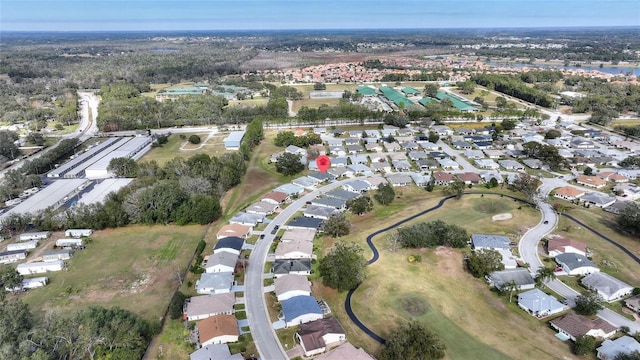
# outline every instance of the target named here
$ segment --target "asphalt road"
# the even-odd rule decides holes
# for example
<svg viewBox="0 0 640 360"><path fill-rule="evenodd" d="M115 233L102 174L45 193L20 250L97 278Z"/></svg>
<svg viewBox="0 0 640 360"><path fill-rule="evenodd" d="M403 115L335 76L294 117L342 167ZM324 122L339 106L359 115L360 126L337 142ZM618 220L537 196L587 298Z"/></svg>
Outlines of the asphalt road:
<svg viewBox="0 0 640 360"><path fill-rule="evenodd" d="M271 232L275 225L283 225L310 200L323 193L354 180L355 179L347 179L332 183L305 195L287 206L275 218L264 230L265 237L258 240L250 255L248 268L245 277L245 306L251 332L255 344L262 359L275 360L287 360L288 358L273 328L270 320L263 290L263 279L264 267L268 251L275 237Z"/></svg>

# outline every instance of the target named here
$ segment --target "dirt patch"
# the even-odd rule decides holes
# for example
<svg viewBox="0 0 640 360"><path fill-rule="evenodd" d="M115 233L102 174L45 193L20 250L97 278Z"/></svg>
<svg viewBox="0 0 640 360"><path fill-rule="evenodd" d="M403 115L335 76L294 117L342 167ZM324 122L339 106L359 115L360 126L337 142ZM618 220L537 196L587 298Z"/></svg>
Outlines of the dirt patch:
<svg viewBox="0 0 640 360"><path fill-rule="evenodd" d="M492 216L492 221L499 221L508 220L513 218L513 215L510 213L502 213L500 214L499 214Z"/></svg>
<svg viewBox="0 0 640 360"><path fill-rule="evenodd" d="M427 302L422 298L416 295L407 295L409 296L402 297L397 300L399 307L411 316L416 317L423 315L429 311L429 306Z"/></svg>

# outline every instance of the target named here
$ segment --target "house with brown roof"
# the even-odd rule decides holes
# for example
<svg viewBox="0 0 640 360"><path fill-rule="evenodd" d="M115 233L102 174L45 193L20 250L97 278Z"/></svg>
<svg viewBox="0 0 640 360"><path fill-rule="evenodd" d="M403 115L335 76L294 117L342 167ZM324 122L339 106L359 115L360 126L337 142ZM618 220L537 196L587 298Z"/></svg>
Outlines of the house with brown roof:
<svg viewBox="0 0 640 360"><path fill-rule="evenodd" d="M608 322L601 318L597 317L593 319L580 315L571 313L555 319L550 322L551 327L555 329L560 333L565 335L574 341L583 336L591 336L597 339L602 340L607 339L615 335L617 328Z"/></svg>
<svg viewBox="0 0 640 360"><path fill-rule="evenodd" d="M585 192L574 187L569 186L565 186L557 189L555 191L554 197L555 197L570 201L574 200L586 194L585 193Z"/></svg>
<svg viewBox="0 0 640 360"><path fill-rule="evenodd" d="M185 301L184 312L184 320L193 321L202 320L212 316L225 314L227 315L231 315L235 312L234 308L235 300L236 302L235 294L230 292L230 293L210 295L195 296L190 298Z"/></svg>
<svg viewBox="0 0 640 360"><path fill-rule="evenodd" d="M277 191L272 191L262 197L261 201L267 202L271 203L275 205L280 205L286 202L290 199L289 195L285 193Z"/></svg>
<svg viewBox="0 0 640 360"><path fill-rule="evenodd" d="M454 182L455 180L455 176L451 174L440 171L435 171L432 176L436 185L447 185Z"/></svg>
<svg viewBox="0 0 640 360"><path fill-rule="evenodd" d="M215 315L217 316L212 316L200 321L196 325L195 330L197 333L199 342L201 346L234 342L238 342L239 330L237 321L234 315Z"/></svg>
<svg viewBox="0 0 640 360"><path fill-rule="evenodd" d="M596 175L606 181L610 181L616 183L620 183L629 182L629 178L623 175L613 172L602 172Z"/></svg>
<svg viewBox="0 0 640 360"><path fill-rule="evenodd" d="M482 180L479 174L472 172L466 172L462 173L456 174L457 178L464 182L466 184L479 184Z"/></svg>
<svg viewBox="0 0 640 360"><path fill-rule="evenodd" d="M225 225L216 233L217 239L221 239L227 237L239 237L245 239L251 235L253 227L249 225L243 225L235 223L230 223L232 224Z"/></svg>
<svg viewBox="0 0 640 360"><path fill-rule="evenodd" d="M326 353L322 354L315 358L315 360L376 360L368 354L361 348L356 348L348 342L347 342L339 346Z"/></svg>
<svg viewBox="0 0 640 360"><path fill-rule="evenodd" d="M605 186L606 186L606 181L597 176L580 175L576 177L576 181L578 184L590 187L597 188L601 188Z"/></svg>
<svg viewBox="0 0 640 360"><path fill-rule="evenodd" d="M305 356L313 356L324 352L330 347L338 345L346 340L346 333L335 317L329 317L302 324L301 323L299 330L295 333L303 349Z"/></svg>
<svg viewBox="0 0 640 360"><path fill-rule="evenodd" d="M555 257L558 255L566 253L572 253L579 254L586 257L587 249L586 244L576 240L568 238L555 237L549 240L547 245L548 251L550 257Z"/></svg>

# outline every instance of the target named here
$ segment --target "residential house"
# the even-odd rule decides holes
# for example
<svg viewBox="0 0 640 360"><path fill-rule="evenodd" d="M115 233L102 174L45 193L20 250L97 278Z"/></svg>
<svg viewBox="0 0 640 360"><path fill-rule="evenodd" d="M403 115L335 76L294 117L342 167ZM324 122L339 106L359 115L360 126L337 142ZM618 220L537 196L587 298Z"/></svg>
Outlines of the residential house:
<svg viewBox="0 0 640 360"><path fill-rule="evenodd" d="M58 247L76 247L83 246L84 242L84 238L64 238L56 240L55 245Z"/></svg>
<svg viewBox="0 0 640 360"><path fill-rule="evenodd" d="M390 142L392 143L384 143L384 148L385 146L386 151L391 152L400 151L401 149L401 145L395 142Z"/></svg>
<svg viewBox="0 0 640 360"><path fill-rule="evenodd" d="M488 249L491 250L503 249L510 250L510 241L508 236L498 235L472 234L471 239L472 245L474 250Z"/></svg>
<svg viewBox="0 0 640 360"><path fill-rule="evenodd" d="M575 137L570 140L571 147L578 149L588 149L595 148L595 143L591 140L579 137Z"/></svg>
<svg viewBox="0 0 640 360"><path fill-rule="evenodd" d="M528 291L518 294L518 306L532 315L540 318L556 314L565 310L565 306L554 297L545 293L538 289L533 289Z"/></svg>
<svg viewBox="0 0 640 360"><path fill-rule="evenodd" d="M560 333L565 335L573 341L584 336L591 336L599 340L607 339L615 335L617 328L601 318L597 317L593 319L580 315L571 313L555 319L550 322L551 327L555 329Z"/></svg>
<svg viewBox="0 0 640 360"><path fill-rule="evenodd" d="M556 256L555 260L565 272L569 275L585 275L601 271L598 267L585 256L583 255L572 253L565 253Z"/></svg>
<svg viewBox="0 0 640 360"><path fill-rule="evenodd" d="M260 201L253 203L245 208L245 212L252 214L265 215L263 216L269 215L273 213L278 209L278 205L263 201Z"/></svg>
<svg viewBox="0 0 640 360"><path fill-rule="evenodd" d="M30 241L20 242L9 244L7 245L6 250L8 251L29 250L35 249L39 244L39 240L32 240Z"/></svg>
<svg viewBox="0 0 640 360"><path fill-rule="evenodd" d="M286 147L284 151L286 153L297 155L301 157L301 158L307 156L307 152L306 150L295 145L290 145Z"/></svg>
<svg viewBox="0 0 640 360"><path fill-rule="evenodd" d="M367 182L364 180L355 180L343 185L342 188L348 191L358 193L363 193L369 190L371 185Z"/></svg>
<svg viewBox="0 0 640 360"><path fill-rule="evenodd" d="M474 161L477 167L485 169L491 169L495 170L499 169L500 165L493 160L489 159L476 159Z"/></svg>
<svg viewBox="0 0 640 360"><path fill-rule="evenodd" d="M307 258L302 258L300 259L276 259L273 263L271 271L274 275L274 279L287 274L310 275L311 267L311 259Z"/></svg>
<svg viewBox="0 0 640 360"><path fill-rule="evenodd" d="M367 137L372 138L380 138L381 136L379 131L374 129L368 129L364 131Z"/></svg>
<svg viewBox="0 0 640 360"><path fill-rule="evenodd" d="M612 213L616 215L619 215L621 211L627 207L629 205L630 201L616 201L615 203L608 206L603 209L606 211Z"/></svg>
<svg viewBox="0 0 640 360"><path fill-rule="evenodd" d="M200 321L196 325L196 330L198 334L199 342L202 346L213 344L221 344L237 342L240 334L237 320L234 315L215 315Z"/></svg>
<svg viewBox="0 0 640 360"><path fill-rule="evenodd" d="M560 198L566 200L571 201L581 197L586 194L585 193L585 192L581 190L574 187L569 186L566 186L558 188L555 191L554 197Z"/></svg>
<svg viewBox="0 0 640 360"><path fill-rule="evenodd" d="M298 239L290 241L282 241L278 243L275 253L275 259L285 259L312 258L313 248L313 242L307 240L301 239Z"/></svg>
<svg viewBox="0 0 640 360"><path fill-rule="evenodd" d="M459 180L463 181L466 185L473 184L479 184L482 180L480 176L476 173L472 172L466 172L462 173L459 173L455 175Z"/></svg>
<svg viewBox="0 0 640 360"><path fill-rule="evenodd" d="M315 357L315 360L373 360L375 359L368 354L361 348L355 348L351 343L347 342L325 353Z"/></svg>
<svg viewBox="0 0 640 360"><path fill-rule="evenodd" d="M313 189L320 181L317 179L306 176L302 176L293 180L292 181L293 184L301 187L307 189Z"/></svg>
<svg viewBox="0 0 640 360"><path fill-rule="evenodd" d="M377 143L366 143L365 145L365 149L370 152L382 152L383 150L383 148L381 144L376 142Z"/></svg>
<svg viewBox="0 0 640 360"><path fill-rule="evenodd" d="M610 302L615 301L633 293L633 287L626 283L605 273L597 272L588 275L581 279L581 283L586 287L600 294L605 301Z"/></svg>
<svg viewBox="0 0 640 360"><path fill-rule="evenodd" d="M321 229L323 223L322 219L318 218L308 217L304 216L300 216L296 217L287 224L287 229L313 229L317 231Z"/></svg>
<svg viewBox="0 0 640 360"><path fill-rule="evenodd" d="M423 159L427 159L428 156L426 152L424 151L411 151L413 152L409 152L408 156L410 159L415 161Z"/></svg>
<svg viewBox="0 0 640 360"><path fill-rule="evenodd" d="M274 290L278 301L280 302L296 296L311 296L311 284L307 277L302 275L287 274L274 279Z"/></svg>
<svg viewBox="0 0 640 360"><path fill-rule="evenodd" d="M576 178L576 182L581 185L582 185L595 188L601 188L605 186L606 186L606 181L596 176L580 175L579 174Z"/></svg>
<svg viewBox="0 0 640 360"><path fill-rule="evenodd" d="M500 160L498 163L505 169L507 170L524 171L525 169L524 165L521 164L516 161L512 160Z"/></svg>
<svg viewBox="0 0 640 360"><path fill-rule="evenodd" d="M36 277L34 278L26 278L22 280L22 289L26 290L38 288L46 286L49 282L48 277Z"/></svg>
<svg viewBox="0 0 640 360"><path fill-rule="evenodd" d="M640 294L633 296L625 300L625 306L639 314L640 314Z"/></svg>
<svg viewBox="0 0 640 360"><path fill-rule="evenodd" d="M331 181L335 181L336 177L330 173L327 172L323 173L319 171L312 171L307 175L308 177L317 179L320 183Z"/></svg>
<svg viewBox="0 0 640 360"><path fill-rule="evenodd" d="M367 166L363 164L351 164L353 165L348 165L347 168L357 175L360 174L372 174L372 169Z"/></svg>
<svg viewBox="0 0 640 360"><path fill-rule="evenodd" d="M450 158L450 157L447 153L439 151L431 151L430 153L429 151L429 156L430 156L435 159L443 159Z"/></svg>
<svg viewBox="0 0 640 360"><path fill-rule="evenodd" d="M614 340L605 340L596 350L597 354L597 358L601 360L613 360L620 354L624 354L629 355L635 352L640 352L640 343L630 336L626 335L621 337Z"/></svg>
<svg viewBox="0 0 640 360"><path fill-rule="evenodd" d="M428 151L436 151L440 149L440 146L437 144L432 142L426 141L418 141L418 143L423 150Z"/></svg>
<svg viewBox="0 0 640 360"><path fill-rule="evenodd" d="M433 172L432 177L434 179L434 183L437 185L447 185L454 182L455 180L455 176L451 174L440 171L437 171Z"/></svg>
<svg viewBox="0 0 640 360"><path fill-rule="evenodd" d="M481 151L490 159L498 159L502 158L506 156L505 152L501 150L494 150L486 149Z"/></svg>
<svg viewBox="0 0 640 360"><path fill-rule="evenodd" d="M27 255L28 254L26 250L15 250L17 251L12 251L0 252L0 264L7 264L14 263L18 261L26 259Z"/></svg>
<svg viewBox="0 0 640 360"><path fill-rule="evenodd" d="M288 228L285 232L280 239L281 242L288 242L300 240L304 240L308 242L313 242L317 231L316 229L290 229Z"/></svg>
<svg viewBox="0 0 640 360"><path fill-rule="evenodd" d="M331 197L336 198L347 201L354 199L361 196L361 194L360 193L344 190L345 189L336 188L325 193L325 195Z"/></svg>
<svg viewBox="0 0 640 360"><path fill-rule="evenodd" d="M266 216L259 214L252 214L243 212L239 212L233 217L229 221L230 223L235 224L245 225L254 227L263 222Z"/></svg>
<svg viewBox="0 0 640 360"><path fill-rule="evenodd" d="M353 164L365 164L365 165L369 162L368 157L366 154L362 154L360 155L352 155L348 156L348 158L352 165Z"/></svg>
<svg viewBox="0 0 640 360"><path fill-rule="evenodd" d="M617 194L621 194L621 196L628 200L633 201L640 199L640 187L635 184L631 183L619 183L614 186L613 191Z"/></svg>
<svg viewBox="0 0 640 360"><path fill-rule="evenodd" d="M214 254L221 252L228 252L237 255L239 255L241 251L244 244L245 239L238 237L224 237L226 238L219 239L215 246L213 250Z"/></svg>
<svg viewBox="0 0 640 360"><path fill-rule="evenodd" d="M430 130L434 132L441 137L446 137L450 136L454 134L454 132L452 129L445 125L433 125Z"/></svg>
<svg viewBox="0 0 640 360"><path fill-rule="evenodd" d="M388 182L394 187L397 187L408 186L412 184L412 179L409 175L402 173L393 173L391 174L387 174L385 177Z"/></svg>
<svg viewBox="0 0 640 360"><path fill-rule="evenodd" d="M235 312L234 307L236 300L235 294L230 292L228 293L212 295L193 296L185 301L184 312L183 318L189 321L195 321L205 319L212 316L225 314L230 315Z"/></svg>
<svg viewBox="0 0 640 360"><path fill-rule="evenodd" d="M424 187L428 184L430 180L430 176L421 174L420 173L411 172L407 174L411 177L416 186Z"/></svg>
<svg viewBox="0 0 640 360"><path fill-rule="evenodd" d="M569 238L554 237L548 240L547 247L549 256L554 258L560 254L569 253L580 254L578 255L586 256L587 252L587 247L585 243Z"/></svg>
<svg viewBox="0 0 640 360"><path fill-rule="evenodd" d="M239 237L245 239L251 235L253 227L248 225L243 225L231 223L223 226L219 230L216 235L218 240L227 237Z"/></svg>
<svg viewBox="0 0 640 360"><path fill-rule="evenodd" d="M244 360L243 354L238 353L231 355L228 345L224 344L212 344L210 345L206 345L190 354L190 360L213 360L211 359L220 360Z"/></svg>
<svg viewBox="0 0 640 360"><path fill-rule="evenodd" d="M595 192L591 192L583 196L580 200L583 204L591 206L591 205L602 208L608 207L616 202L616 197L600 193Z"/></svg>
<svg viewBox="0 0 640 360"><path fill-rule="evenodd" d="M459 168L459 164L455 161L448 158L443 158L441 159L436 159L436 160L443 169L457 169Z"/></svg>
<svg viewBox="0 0 640 360"><path fill-rule="evenodd" d="M93 231L92 229L68 229L66 230L65 231L65 237L88 237L92 235Z"/></svg>
<svg viewBox="0 0 640 360"><path fill-rule="evenodd" d="M483 180L483 181L487 183L491 181L491 179L496 179L497 183L500 184L504 183L504 180L502 176L497 172L487 171L485 171L480 173L480 175Z"/></svg>
<svg viewBox="0 0 640 360"><path fill-rule="evenodd" d="M478 150L466 150L468 151L464 151L463 155L468 159L481 159L485 157L482 151Z"/></svg>
<svg viewBox="0 0 640 360"><path fill-rule="evenodd" d="M454 141L451 143L454 148L461 150L470 150L472 149L472 145L469 143L465 141Z"/></svg>
<svg viewBox="0 0 640 360"><path fill-rule="evenodd" d="M353 177L353 171L343 166L341 167L331 167L331 168L327 170L327 173L332 175L336 178L347 177Z"/></svg>
<svg viewBox="0 0 640 360"><path fill-rule="evenodd" d="M282 192L288 194L289 196L296 195L300 195L305 191L304 187L302 187L292 184L284 184L274 189L274 191Z"/></svg>
<svg viewBox="0 0 640 360"><path fill-rule="evenodd" d="M492 272L487 278L488 283L494 286L501 291L506 290L510 284L514 284L517 291L532 289L535 287L535 281L528 270L524 268L516 268L514 269L496 271Z"/></svg>
<svg viewBox="0 0 640 360"><path fill-rule="evenodd" d="M289 201L290 199L290 195L286 193L278 191L273 191L261 197L261 201L268 202L269 202L276 205L280 205L285 203Z"/></svg>
<svg viewBox="0 0 640 360"><path fill-rule="evenodd" d="M325 196L326 197L316 198L311 201L311 205L328 207L335 210L342 211L346 210L346 201L338 198Z"/></svg>
<svg viewBox="0 0 640 360"><path fill-rule="evenodd" d="M50 232L46 231L42 232L40 232L24 233L19 235L18 240L19 241L21 241L42 240L46 239L50 237Z"/></svg>
<svg viewBox="0 0 640 360"><path fill-rule="evenodd" d="M308 205L303 212L303 216L307 218L311 218L320 220L326 220L332 215L338 211L336 208L324 206L314 205Z"/></svg>
<svg viewBox="0 0 640 360"><path fill-rule="evenodd" d="M61 271L64 267L64 262L60 260L56 261L38 262L25 263L17 265L16 270L20 275L27 275L43 273L57 271Z"/></svg>
<svg viewBox="0 0 640 360"><path fill-rule="evenodd" d="M306 296L302 295L298 296L292 297L281 302L282 311L283 313L285 322L287 327L295 326L323 318L323 313L315 298L312 296Z"/></svg>
<svg viewBox="0 0 640 360"><path fill-rule="evenodd" d="M214 273L203 273L198 281L197 279L195 286L198 294L220 294L227 293L231 292L232 287L235 283L233 273L229 272L216 272Z"/></svg>
<svg viewBox="0 0 640 360"><path fill-rule="evenodd" d="M525 159L521 161L523 162L522 163L532 169L539 169L542 167L542 163L540 160L536 159Z"/></svg>
<svg viewBox="0 0 640 360"><path fill-rule="evenodd" d="M395 171L400 172L410 171L412 167L410 163L408 161L404 160L392 160L392 165L395 170Z"/></svg>
<svg viewBox="0 0 640 360"><path fill-rule="evenodd" d="M68 260L72 257L73 253L72 250L68 249L62 249L60 250L56 250L44 252L42 256L42 261L46 262L49 261L56 261L61 260L63 261Z"/></svg>
<svg viewBox="0 0 640 360"><path fill-rule="evenodd" d="M365 149L362 145L358 144L354 144L352 145L346 145L346 148L347 154L360 154L365 152Z"/></svg>
<svg viewBox="0 0 640 360"><path fill-rule="evenodd" d="M329 317L302 324L301 323L299 330L295 333L304 351L304 355L308 357L325 352L330 347L339 345L346 340L346 333L335 317Z"/></svg>
<svg viewBox="0 0 640 360"><path fill-rule="evenodd" d="M233 253L225 251L222 251L206 256L204 260L203 267L206 273L227 272L235 272L236 264L239 257L238 254Z"/></svg>
<svg viewBox="0 0 640 360"><path fill-rule="evenodd" d="M434 170L439 168L439 166L438 162L433 159L420 159L415 162L418 167L422 170Z"/></svg>
<svg viewBox="0 0 640 360"><path fill-rule="evenodd" d="M387 184L388 182L384 177L380 176L371 176L373 177L368 177L364 179L364 180L370 184L370 189L373 190L377 190L379 186L383 184Z"/></svg>

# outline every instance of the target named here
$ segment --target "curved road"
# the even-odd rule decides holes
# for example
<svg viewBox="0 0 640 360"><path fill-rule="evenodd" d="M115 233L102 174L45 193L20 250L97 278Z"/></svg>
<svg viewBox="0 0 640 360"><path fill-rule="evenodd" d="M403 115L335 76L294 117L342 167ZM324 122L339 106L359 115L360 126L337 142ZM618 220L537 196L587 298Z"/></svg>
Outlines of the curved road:
<svg viewBox="0 0 640 360"><path fill-rule="evenodd" d="M252 336L261 358L271 360L289 360L274 330L269 316L263 289L263 279L264 267L268 251L275 237L271 232L275 226L284 224L309 201L325 192L355 180L347 179L345 180L337 181L309 193L290 204L277 215L273 221L268 224L263 232L265 236L257 241L250 255L248 268L245 277L245 307Z"/></svg>

